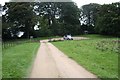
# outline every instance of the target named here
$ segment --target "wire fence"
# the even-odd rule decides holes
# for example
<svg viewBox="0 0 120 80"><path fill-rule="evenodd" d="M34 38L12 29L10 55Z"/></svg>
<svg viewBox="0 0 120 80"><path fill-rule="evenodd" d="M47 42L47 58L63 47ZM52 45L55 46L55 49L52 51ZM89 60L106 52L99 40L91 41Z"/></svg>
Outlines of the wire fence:
<svg viewBox="0 0 120 80"><path fill-rule="evenodd" d="M3 50L14 46L22 44L27 43L39 42L39 39L25 39L23 40L18 40L10 41L2 42L2 48Z"/></svg>
<svg viewBox="0 0 120 80"><path fill-rule="evenodd" d="M40 40L52 38L55 37L53 38L58 38L60 36L53 36L51 37L42 37L29 39L19 39L8 41L2 42L2 48L3 50L17 45L25 43L29 43L38 42L39 44Z"/></svg>

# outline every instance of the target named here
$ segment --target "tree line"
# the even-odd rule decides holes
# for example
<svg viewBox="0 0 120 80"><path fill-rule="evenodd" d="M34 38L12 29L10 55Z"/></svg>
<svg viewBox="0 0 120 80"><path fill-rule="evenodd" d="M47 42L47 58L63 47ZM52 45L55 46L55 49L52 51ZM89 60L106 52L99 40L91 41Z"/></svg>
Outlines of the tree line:
<svg viewBox="0 0 120 80"><path fill-rule="evenodd" d="M38 37L53 36L62 36L66 34L77 35L84 34L85 31L92 34L94 33L107 35L120 36L120 28L119 24L120 20L120 3L118 2L110 4L106 4L102 5L94 3L89 3L91 4L84 5L80 8L78 8L77 4L73 2L65 2L67 3L61 2L8 2L10 3L6 3L2 8L2 9L4 13L2 16L2 36L3 40L13 39L20 38L30 38L30 36ZM24 34L20 37L17 36L21 33L19 32L24 32Z"/></svg>

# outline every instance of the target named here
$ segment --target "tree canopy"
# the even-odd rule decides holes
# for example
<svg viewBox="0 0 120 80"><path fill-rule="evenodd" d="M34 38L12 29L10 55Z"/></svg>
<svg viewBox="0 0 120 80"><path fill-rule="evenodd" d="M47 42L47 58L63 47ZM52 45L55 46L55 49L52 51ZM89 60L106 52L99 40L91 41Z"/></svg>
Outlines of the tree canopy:
<svg viewBox="0 0 120 80"><path fill-rule="evenodd" d="M107 4L103 5L100 7L97 15L98 17L97 16L96 27L95 28L98 33L102 34L111 35L120 36L120 28L119 24L120 20L120 3L114 3L112 4Z"/></svg>
<svg viewBox="0 0 120 80"><path fill-rule="evenodd" d="M82 24L82 29L85 30L87 30L91 32L92 31L94 31L94 33L104 34L105 35L120 36L120 28L119 24L120 20L120 2L115 2L117 3L107 4L101 5L93 3L85 5L83 5L81 10L82 14L81 12L82 15L81 20L85 21L84 22L83 26Z"/></svg>
<svg viewBox="0 0 120 80"><path fill-rule="evenodd" d="M29 35L42 36L61 36L65 34L71 34L76 35L74 34L79 34L80 24L79 17L80 19L80 13L79 9L75 3L73 2L69 2L65 3L61 2L60 3L54 2L43 2L39 3L21 2L9 2L11 3L6 3L4 7L3 8L6 13L2 18L3 18L3 36L5 36L9 38L12 37L17 37L15 36L19 31L23 31L25 33L24 36L24 37L28 38L31 36ZM39 26L39 31L35 31L34 28L34 26L38 23L39 23L38 28Z"/></svg>
<svg viewBox="0 0 120 80"><path fill-rule="evenodd" d="M2 15L2 30L3 40L6 39L11 39L18 38L18 33L20 32L24 32L23 36L20 38L30 38L30 36L38 37L43 36L62 36L66 34L78 35L84 33L84 31L88 31L90 33L97 33L107 35L112 35L119 36L120 34L120 28L119 24L120 20L120 4L119 2L110 4L106 4L102 5L94 3L92 3L84 5L80 8L79 9L75 2L65 2L67 3L61 2L8 2L10 3L6 3L2 8L5 13L6 14ZM35 30L35 27L39 29Z"/></svg>

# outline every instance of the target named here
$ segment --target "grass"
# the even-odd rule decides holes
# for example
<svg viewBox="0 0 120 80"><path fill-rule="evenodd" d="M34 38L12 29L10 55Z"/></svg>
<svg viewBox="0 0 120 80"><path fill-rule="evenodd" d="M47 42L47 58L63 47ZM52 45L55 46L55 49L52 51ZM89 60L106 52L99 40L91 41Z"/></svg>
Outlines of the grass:
<svg viewBox="0 0 120 80"><path fill-rule="evenodd" d="M0 41L0 80L2 77L2 43Z"/></svg>
<svg viewBox="0 0 120 80"><path fill-rule="evenodd" d="M99 77L100 78L118 78L118 56L119 52L117 52L114 50L111 51L111 47L108 46L113 45L114 48L114 45L109 43L114 40L117 40L117 38L110 37L106 36L96 35L83 35L90 38L89 40L85 40L73 41L68 41L58 42L54 42L52 43L67 55L69 56L67 57L74 59L77 63L81 65L88 70ZM108 49L102 50L101 47L99 47L98 48L98 43L101 43L102 46L107 46ZM102 41L106 41L107 42L106 44L102 44L102 42ZM119 50L118 48L117 50Z"/></svg>
<svg viewBox="0 0 120 80"><path fill-rule="evenodd" d="M28 76L27 74L29 73L29 70L35 56L37 50L39 46L39 43L25 43L23 44L18 45L5 49L4 51L3 49L2 62L2 77L5 78L22 78Z"/></svg>
<svg viewBox="0 0 120 80"><path fill-rule="evenodd" d="M0 68L3 72L2 74L1 72L2 77L5 78L21 78L29 76L29 74L32 62L36 53L37 49L39 45L38 41L39 42L41 40L52 38L57 38L60 36L54 36L50 37L42 37L30 39L19 39L6 41L2 43L2 46L0 46L2 49L1 51L4 51L1 53L1 57L3 58L0 58L1 59L3 60L0 60L2 65L1 64L2 68L2 69Z"/></svg>
<svg viewBox="0 0 120 80"><path fill-rule="evenodd" d="M116 37L103 35L93 34L85 34L83 35L79 35L78 37L82 36L83 37L88 37L94 39L99 39L110 38L108 39L112 38L111 39L115 38L116 40Z"/></svg>
<svg viewBox="0 0 120 80"><path fill-rule="evenodd" d="M52 38L59 38L59 36L52 36L50 37L41 37L30 39L18 39L6 41L2 42L2 49L5 50L8 48L21 44L26 43L35 42L39 42L41 40Z"/></svg>

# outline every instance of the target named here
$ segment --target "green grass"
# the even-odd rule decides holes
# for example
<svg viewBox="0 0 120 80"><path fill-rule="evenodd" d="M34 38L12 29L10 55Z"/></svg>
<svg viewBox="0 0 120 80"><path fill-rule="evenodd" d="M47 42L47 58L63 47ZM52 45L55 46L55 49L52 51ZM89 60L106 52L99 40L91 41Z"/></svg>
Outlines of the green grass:
<svg viewBox="0 0 120 80"><path fill-rule="evenodd" d="M31 67L30 66L32 65L33 61L34 58L37 50L39 46L39 43L25 43L23 44L17 45L13 47L11 47L5 50L3 50L2 61L2 77L5 78L20 78L27 77Z"/></svg>
<svg viewBox="0 0 120 80"><path fill-rule="evenodd" d="M110 43L109 41L112 41L117 39L118 38L107 37L99 35L85 35L85 36L90 38L90 40L86 40L72 41L55 42L52 43L57 47L67 55L68 55L68 57L73 59L88 70L99 77L100 78L118 78L118 55L119 53L114 51L108 50L112 48L108 46L112 44L103 45L103 46L107 46L109 48L105 50L102 50L97 47L97 43L101 43L102 40L103 42L103 40Z"/></svg>
<svg viewBox="0 0 120 80"><path fill-rule="evenodd" d="M0 41L0 80L2 77L2 43Z"/></svg>
<svg viewBox="0 0 120 80"><path fill-rule="evenodd" d="M94 39L98 39L107 38L111 39L110 38L112 39L117 37L103 35L93 34L88 34L86 35L80 35L77 37L81 36L84 37L88 37Z"/></svg>
<svg viewBox="0 0 120 80"><path fill-rule="evenodd" d="M35 42L39 42L41 40L52 38L59 38L59 36L53 36L49 37L41 37L30 39L16 39L2 42L2 49L5 50L8 48L21 44L26 43Z"/></svg>
<svg viewBox="0 0 120 80"><path fill-rule="evenodd" d="M60 36L54 36L50 37L42 37L30 39L21 39L11 40L3 42L1 46L0 47L3 49L0 51L4 51L1 53L1 57L3 58L0 58L1 59L3 60L0 60L2 64L2 66L1 64L3 73L1 73L2 77L5 78L20 78L29 76L29 74L32 62L34 58L36 52L39 45L39 41L42 40L52 38L57 38ZM1 68L0 69L1 71Z"/></svg>

